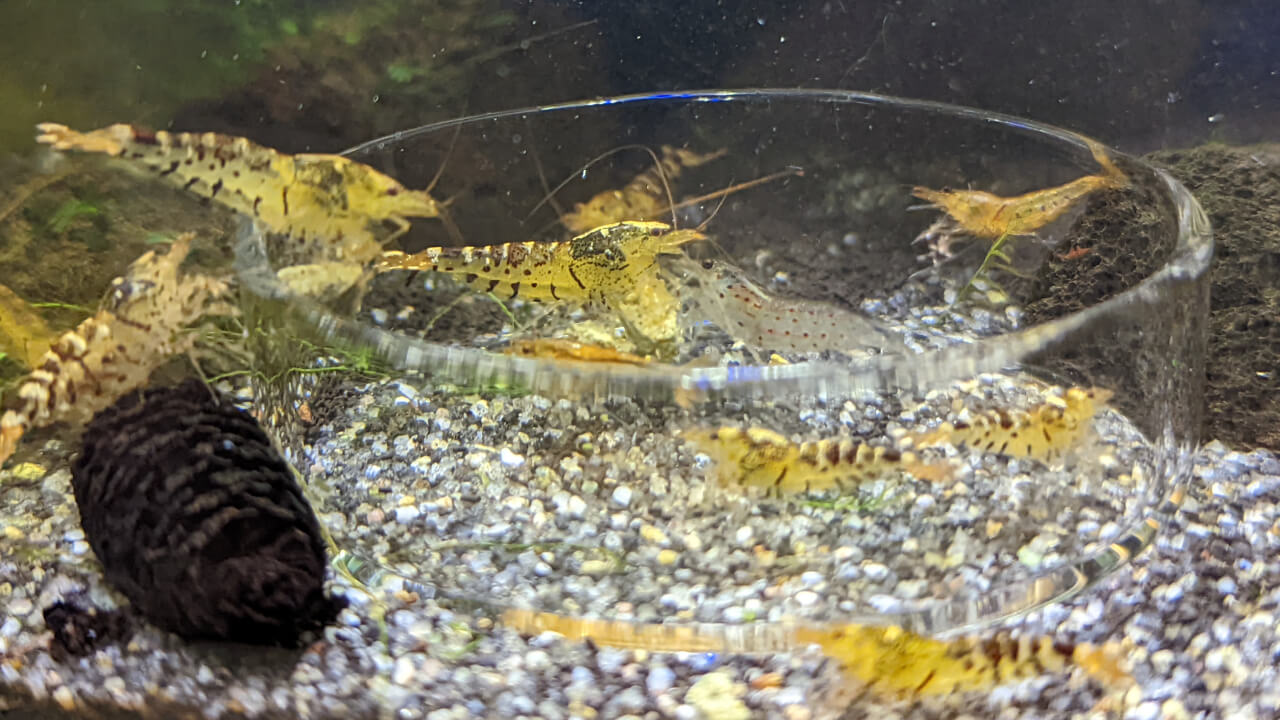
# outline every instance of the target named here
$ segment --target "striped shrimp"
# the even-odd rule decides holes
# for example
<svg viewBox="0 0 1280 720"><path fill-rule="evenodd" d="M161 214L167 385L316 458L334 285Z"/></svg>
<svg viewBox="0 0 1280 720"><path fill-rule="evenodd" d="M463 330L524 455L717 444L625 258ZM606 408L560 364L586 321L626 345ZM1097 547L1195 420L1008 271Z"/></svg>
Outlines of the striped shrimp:
<svg viewBox="0 0 1280 720"><path fill-rule="evenodd" d="M919 478L940 482L950 479L950 467L944 463L924 463L915 453L862 443L849 438L841 438L793 443L779 433L760 427L746 428L722 427L717 429L694 428L683 431L681 436L714 460L720 479L727 484L764 489L769 495L786 495L807 492L820 492L834 489L845 490L858 483L892 472L905 472Z"/></svg>
<svg viewBox="0 0 1280 720"><path fill-rule="evenodd" d="M825 654L838 662L844 675L852 681L858 696L867 693L894 699L910 699L991 689L1014 680L1068 671L1073 664L1108 689L1122 691L1133 686L1133 679L1122 665L1123 647L1119 642L1100 646L1062 642L1048 636L1013 636L1005 630L986 637L972 636L943 640L922 636L895 626L846 625L798 626L794 633L799 645L817 644Z"/></svg>
<svg viewBox="0 0 1280 720"><path fill-rule="evenodd" d="M522 609L509 609L501 614L501 623L529 636L551 631L572 640L589 640L602 645L659 652L730 652L738 654L772 654L797 651L814 644L836 663L849 686L842 686L830 701L842 711L864 694L883 700L907 700L992 689L1010 681L1052 673L1064 673L1077 666L1106 690L1120 694L1134 685L1132 677L1122 665L1123 643L1073 644L1047 636L1013 636L1005 630L988 636L967 636L944 640L927 637L897 627L854 624L773 624L737 626L706 624L666 625L574 617Z"/></svg>
<svg viewBox="0 0 1280 720"><path fill-rule="evenodd" d="M944 217L922 233L916 241L928 241L935 260L953 257L951 247L956 237L962 235L993 241L1002 238L1034 234L1062 216L1082 199L1097 190L1123 188L1130 183L1129 178L1116 166L1102 145L1092 140L1086 140L1093 157L1102 169L1101 173L1085 176L1062 185L1010 197L999 196L988 192L975 190L934 190L923 187L915 187L912 194L944 210Z"/></svg>
<svg viewBox="0 0 1280 720"><path fill-rule="evenodd" d="M615 304L632 292L642 277L656 273L656 260L659 255L679 254L682 245L707 237L695 230L673 230L666 224L654 222L621 222L597 228L567 241L553 242L523 242L489 246L453 247L433 247L411 255L395 251L384 253L375 268L379 272L402 270L443 272L461 278L469 286L483 292L492 292L505 299L521 298L533 302L565 301L596 304L600 303Z"/></svg>
<svg viewBox="0 0 1280 720"><path fill-rule="evenodd" d="M1098 410L1114 394L1108 389L1072 387L1066 390L1063 397L1047 396L1045 401L1026 411L992 410L978 414L967 421L946 422L933 431L917 436L916 446L925 447L947 444L972 447L985 452L1036 460L1047 464L1059 461L1071 450L1080 445L1091 428L1091 421Z"/></svg>
<svg viewBox="0 0 1280 720"><path fill-rule="evenodd" d="M799 352L817 352L827 350L851 351L858 348L874 347L886 351L905 352L905 346L895 333L867 316L820 302L773 296L748 279L742 271L732 265L714 260L683 260L674 265L674 271L683 278L691 294L685 324L713 323L737 341L759 349Z"/></svg>
<svg viewBox="0 0 1280 720"><path fill-rule="evenodd" d="M379 257L382 244L408 231L410 217L439 218L454 237L460 237L444 206L424 191L408 189L392 178L343 156L318 154L287 155L242 138L216 134L150 132L121 123L84 133L53 123L41 123L37 140L60 151L70 150L108 155L202 198L254 219L259 225L298 244L294 250L307 262L287 269L281 275L293 288L324 287L327 281L348 286L360 277L364 265ZM395 229L380 241L374 236L379 225L389 221Z"/></svg>
<svg viewBox="0 0 1280 720"><path fill-rule="evenodd" d="M599 193L585 203L577 203L572 212L564 214L560 222L572 233L583 233L600 226L627 220L649 220L657 218L670 209L672 204L667 182L679 176L684 168L698 166L724 156L728 150L722 149L713 153L699 154L689 150L663 145L660 161L655 155L655 165L638 175L621 190L610 190ZM652 151L644 148L652 156Z"/></svg>
<svg viewBox="0 0 1280 720"><path fill-rule="evenodd" d="M225 281L179 270L188 254L193 234L178 236L163 256L151 250L132 263L125 277L115 279L109 301L96 314L56 339L17 390L17 405L0 416L0 464L10 456L27 429L65 422L83 426L93 415L129 391L144 384L154 370L176 354L194 351L198 336L191 330L213 316L234 316L239 311L227 301L228 289Z"/></svg>

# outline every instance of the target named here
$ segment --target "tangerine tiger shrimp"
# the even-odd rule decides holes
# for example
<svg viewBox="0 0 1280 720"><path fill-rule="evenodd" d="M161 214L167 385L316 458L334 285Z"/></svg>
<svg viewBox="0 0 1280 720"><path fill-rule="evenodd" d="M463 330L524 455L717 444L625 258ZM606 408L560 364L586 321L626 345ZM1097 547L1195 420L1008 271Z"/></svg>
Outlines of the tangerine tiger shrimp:
<svg viewBox="0 0 1280 720"><path fill-rule="evenodd" d="M722 483L766 490L766 494L779 495L847 489L852 486L892 472L903 472L919 478L941 483L951 477L950 466L944 463L925 463L914 453L881 446L874 446L848 438L833 438L795 443L779 433L762 427L722 427L714 429L694 428L684 430L680 435L713 460Z"/></svg>
<svg viewBox="0 0 1280 720"><path fill-rule="evenodd" d="M932 431L914 436L917 447L928 447L949 444L957 447L966 446L987 452L1014 457L1036 460L1046 464L1058 462L1083 443L1092 427L1092 419L1112 396L1112 391L1096 387L1090 388L1070 387L1060 396L1046 395L1045 400L1028 410L1015 411L999 408L975 414L970 419L944 423Z"/></svg>
<svg viewBox="0 0 1280 720"><path fill-rule="evenodd" d="M871 347L887 352L906 353L906 347L900 337L886 326L865 315L821 302L774 296L750 280L740 269L722 261L681 259L671 265L674 273L682 278L684 286L690 293L685 315L685 325L694 325L710 322L738 341L757 349L796 352L818 352L826 350L850 351Z"/></svg>
<svg viewBox="0 0 1280 720"><path fill-rule="evenodd" d="M216 203L252 219L266 231L287 237L304 262L281 269L280 276L293 290L307 294L323 294L355 285L363 276L367 265L381 254L383 244L408 231L411 217L438 218L452 237L461 238L445 207L425 190L410 190L391 177L343 156L322 154L285 154L242 138L218 134L150 132L124 123L82 133L56 123L40 123L37 141L59 150L103 154L208 201ZM391 222L392 231L379 239L380 225Z"/></svg>

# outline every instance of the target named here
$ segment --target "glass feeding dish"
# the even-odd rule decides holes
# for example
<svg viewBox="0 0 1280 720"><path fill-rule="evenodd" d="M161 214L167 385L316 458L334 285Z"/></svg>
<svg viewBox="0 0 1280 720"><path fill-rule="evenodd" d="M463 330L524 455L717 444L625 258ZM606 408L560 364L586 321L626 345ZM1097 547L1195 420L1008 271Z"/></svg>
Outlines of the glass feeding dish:
<svg viewBox="0 0 1280 720"><path fill-rule="evenodd" d="M346 154L446 203L442 218L417 218L364 278L322 301L289 300L321 332L317 347L349 366L379 367L395 381L315 381L290 390L287 402L317 414L306 434L286 437L321 493L339 547L433 588L511 607L606 619L744 624L871 619L932 633L989 623L1079 591L1149 544L1189 475L1200 423L1211 236L1203 214L1185 188L1157 169L1058 128L970 109L847 92L747 90L625 97L485 114L409 130L361 145ZM240 247L241 277L297 263L250 233Z"/></svg>

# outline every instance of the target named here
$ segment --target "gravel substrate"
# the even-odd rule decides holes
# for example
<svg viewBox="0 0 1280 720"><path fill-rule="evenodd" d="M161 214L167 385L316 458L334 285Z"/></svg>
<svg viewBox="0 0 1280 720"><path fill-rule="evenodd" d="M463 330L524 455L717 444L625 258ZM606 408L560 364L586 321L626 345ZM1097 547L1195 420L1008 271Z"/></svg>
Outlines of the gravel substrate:
<svg viewBox="0 0 1280 720"><path fill-rule="evenodd" d="M907 610L921 602L991 589L1104 547L1137 520L1152 458L1126 420L1108 409L1098 414L1088 450L1061 468L967 452L925 450L926 460L954 463L954 476L942 483L889 475L835 498L760 499L711 483L707 459L676 436L688 424L757 423L803 440L849 434L878 444L937 425L959 398L971 409L1030 406L1044 398L1022 378L994 374L922 397L899 395L832 402L724 404L691 411L627 401L595 406L534 396L474 395L410 380L376 382L329 397L299 464L322 520L338 544L438 587L492 603L604 618L744 623L798 618L835 621L856 614ZM601 649L548 634L530 638L471 615L458 603L392 586L367 592L339 575L333 589L351 605L302 652L188 644L145 625L129 640L80 660L54 660L41 611L60 599L108 609L117 605L87 547L68 490L70 445L53 439L31 460L0 473L0 591L6 598L0 639L0 707L22 712L150 710L156 717L544 717L805 718L838 716L846 710L823 702L848 682L814 648L758 657ZM1280 462L1268 454L1237 455L1212 445L1204 451L1187 512L1141 560L1070 604L1050 606L1025 619L1021 629L1079 643L1131 638L1137 689L1124 697L1131 718L1180 717L1230 708L1229 696L1267 716L1278 699L1261 654L1280 650L1266 577L1280 570L1262 560L1280 520ZM862 700L846 713L853 717L1062 716L1087 713L1110 694L1079 675L1050 675L994 691L883 707ZM904 329L908 345L936 347L1003 328L1016 316L959 317L911 297L895 297L862 308Z"/></svg>
<svg viewBox="0 0 1280 720"><path fill-rule="evenodd" d="M324 519L342 544L376 554L414 558L419 574L441 585L546 608L648 618L678 616L730 622L849 609L839 594L864 579L897 593L862 593L868 602L900 602L908 568L921 566L928 543L897 539L914 556L898 566L867 559L864 549L830 542L850 576L833 583L820 556L812 569L800 567L803 550L791 542L792 563L769 557L758 548L783 526L764 504L717 496L723 513L690 512L646 524L646 513L657 513L685 481L650 473L614 474L594 458L576 459L585 442L601 453L620 441L609 420L541 398L482 398L423 392L403 382L368 387L331 431L319 431L310 473L315 490L360 468L360 482L337 485L324 498ZM385 595L387 643L383 644L370 597L336 581L353 606L302 653L188 644L145 626L126 644L61 664L50 657L41 610L58 599L78 597L103 609L116 605L80 532L69 491L68 446L51 439L33 463L10 467L0 474L3 618L0 629L0 708L39 715L61 708L152 709L157 716L344 717L698 717L720 699L752 716L798 718L823 715L816 703L838 679L815 652L759 658L608 650L476 624L431 600L404 593ZM1181 516L1137 562L1074 601L1032 614L1022 628L1077 641L1129 638L1137 645L1131 660L1142 692L1129 695L1128 717L1272 717L1280 708L1273 661L1280 648L1274 608L1280 599L1280 566L1274 559L1280 525L1280 459L1261 450L1244 456L1212 443L1201 452L1190 496ZM892 706L904 717L948 717L961 710L976 716L1057 717L1086 712L1106 695L1103 689L1076 677L1048 676L986 694ZM784 515L815 534L836 516L824 510L793 512ZM556 448L573 460L531 468L530 456ZM884 523L883 506L874 514L846 511L843 522ZM534 539L568 544L547 548L498 547ZM591 420L596 433L553 432ZM625 554L631 574L618 575L612 562ZM351 487L382 494L376 505ZM863 702L850 715L882 711Z"/></svg>

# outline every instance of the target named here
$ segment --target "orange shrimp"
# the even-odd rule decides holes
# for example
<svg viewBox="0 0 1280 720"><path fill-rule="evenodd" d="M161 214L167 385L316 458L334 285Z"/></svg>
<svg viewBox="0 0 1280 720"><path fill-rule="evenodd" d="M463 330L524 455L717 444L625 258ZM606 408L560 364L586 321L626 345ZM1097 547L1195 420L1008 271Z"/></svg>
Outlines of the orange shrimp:
<svg viewBox="0 0 1280 720"><path fill-rule="evenodd" d="M1010 197L1005 197L979 190L934 190L923 187L914 187L912 195L941 207L957 231L982 239L994 239L1006 236L1031 235L1057 219L1084 197L1097 190L1126 187L1130 180L1113 162L1102 145L1092 140L1086 140L1094 158L1102 168L1103 173L1081 177L1063 185ZM931 228L925 235L937 232L938 228Z"/></svg>
<svg viewBox="0 0 1280 720"><path fill-rule="evenodd" d="M540 338L513 341L507 349L506 353L528 357L539 357L578 361L614 363L634 365L645 365L651 363L649 358L605 347L556 338Z"/></svg>

